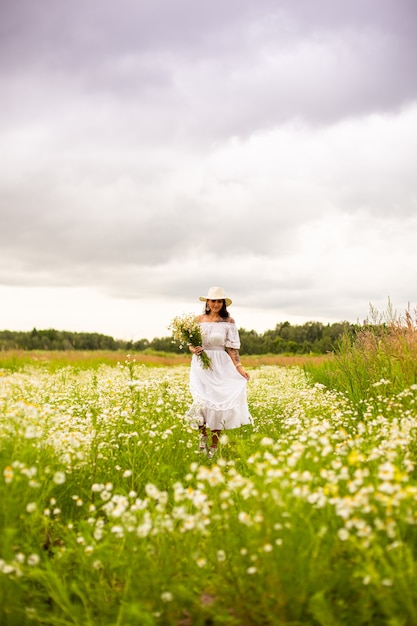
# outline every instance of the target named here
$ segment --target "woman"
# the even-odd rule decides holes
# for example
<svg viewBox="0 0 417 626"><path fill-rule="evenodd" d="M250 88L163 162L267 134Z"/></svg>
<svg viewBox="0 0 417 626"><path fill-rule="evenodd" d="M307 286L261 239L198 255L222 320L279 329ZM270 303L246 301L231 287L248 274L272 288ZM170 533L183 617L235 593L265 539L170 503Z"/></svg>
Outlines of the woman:
<svg viewBox="0 0 417 626"><path fill-rule="evenodd" d="M201 431L200 450L206 453L208 443L207 428L211 429L212 437L211 444L208 454L212 459L217 450L220 430L230 429L253 423L248 408L246 393L246 384L250 377L241 364L239 355L240 341L237 328L226 307L232 303L221 287L211 287L206 297L198 298L205 303L204 313L198 319L200 323L202 336L202 346L188 346L193 355L190 372L190 386L193 402L188 415ZM211 361L211 368L204 369L198 356L204 349Z"/></svg>

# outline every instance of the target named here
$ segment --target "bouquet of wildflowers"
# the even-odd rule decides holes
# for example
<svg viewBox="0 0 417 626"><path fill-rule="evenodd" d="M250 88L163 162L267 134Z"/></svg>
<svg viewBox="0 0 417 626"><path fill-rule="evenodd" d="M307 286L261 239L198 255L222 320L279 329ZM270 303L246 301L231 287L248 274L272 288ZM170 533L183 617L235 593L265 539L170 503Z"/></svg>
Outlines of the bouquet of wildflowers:
<svg viewBox="0 0 417 626"><path fill-rule="evenodd" d="M201 346L202 344L202 338L200 325L197 318L194 314L185 314L174 318L168 328L172 333L174 340L178 342L181 350L184 345ZM202 363L203 368L211 368L211 360L205 351L202 351L198 356Z"/></svg>

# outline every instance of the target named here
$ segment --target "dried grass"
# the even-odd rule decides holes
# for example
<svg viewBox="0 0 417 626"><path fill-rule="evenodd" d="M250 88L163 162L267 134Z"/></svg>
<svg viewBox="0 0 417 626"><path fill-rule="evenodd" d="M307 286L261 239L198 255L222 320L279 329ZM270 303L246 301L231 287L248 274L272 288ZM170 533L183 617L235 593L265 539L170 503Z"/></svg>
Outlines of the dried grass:
<svg viewBox="0 0 417 626"><path fill-rule="evenodd" d="M131 353L106 351L77 351L73 350L63 351L40 351L9 350L0 352L0 367L15 369L27 365L37 365L46 366L54 369L68 365L82 367L97 367L102 364L114 366L118 363L124 363L129 360L146 366L155 367L185 365L190 365L191 354L186 353L180 354L132 352ZM284 367L291 367L295 366L302 367L307 364L320 364L330 359L332 355L246 355L242 354L241 358L246 368L257 367L264 365L276 365Z"/></svg>
<svg viewBox="0 0 417 626"><path fill-rule="evenodd" d="M366 326L358 332L354 346L354 350L359 350L362 354L363 358L368 364L373 363L377 366L380 362L385 360L407 372L417 363L417 308L412 311L408 308L402 316L392 315L390 314L390 318L377 325Z"/></svg>

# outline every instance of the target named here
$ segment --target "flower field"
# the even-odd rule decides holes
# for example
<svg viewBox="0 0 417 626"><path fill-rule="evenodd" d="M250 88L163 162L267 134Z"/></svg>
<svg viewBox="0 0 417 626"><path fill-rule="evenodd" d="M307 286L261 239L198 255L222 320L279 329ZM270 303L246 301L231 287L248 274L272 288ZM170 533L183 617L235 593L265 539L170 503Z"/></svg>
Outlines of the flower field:
<svg viewBox="0 0 417 626"><path fill-rule="evenodd" d="M190 403L187 365L153 368L128 361L96 368L62 367L52 371L41 365L0 371L0 444L1 472L0 623L4 626L41 625L78 626L234 625L409 626L417 624L417 529L416 416L417 384L390 395L388 379L375 382L372 397L358 408L342 391L331 391L297 367L260 366L252 369L247 398L256 425L223 434L218 455L212 462L198 452L197 435L182 418Z"/></svg>

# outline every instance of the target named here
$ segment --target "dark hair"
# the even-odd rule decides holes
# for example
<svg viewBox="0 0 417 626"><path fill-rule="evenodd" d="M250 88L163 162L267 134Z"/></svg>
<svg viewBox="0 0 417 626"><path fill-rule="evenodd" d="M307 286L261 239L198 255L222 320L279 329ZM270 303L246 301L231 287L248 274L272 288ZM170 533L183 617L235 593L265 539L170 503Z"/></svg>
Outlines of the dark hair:
<svg viewBox="0 0 417 626"><path fill-rule="evenodd" d="M219 316L224 319L228 319L230 316L229 312L227 311L226 304L225 300L223 298L223 302L221 310L219 312ZM207 305L207 301L206 301L204 309L204 311L207 315L210 311L210 310Z"/></svg>

